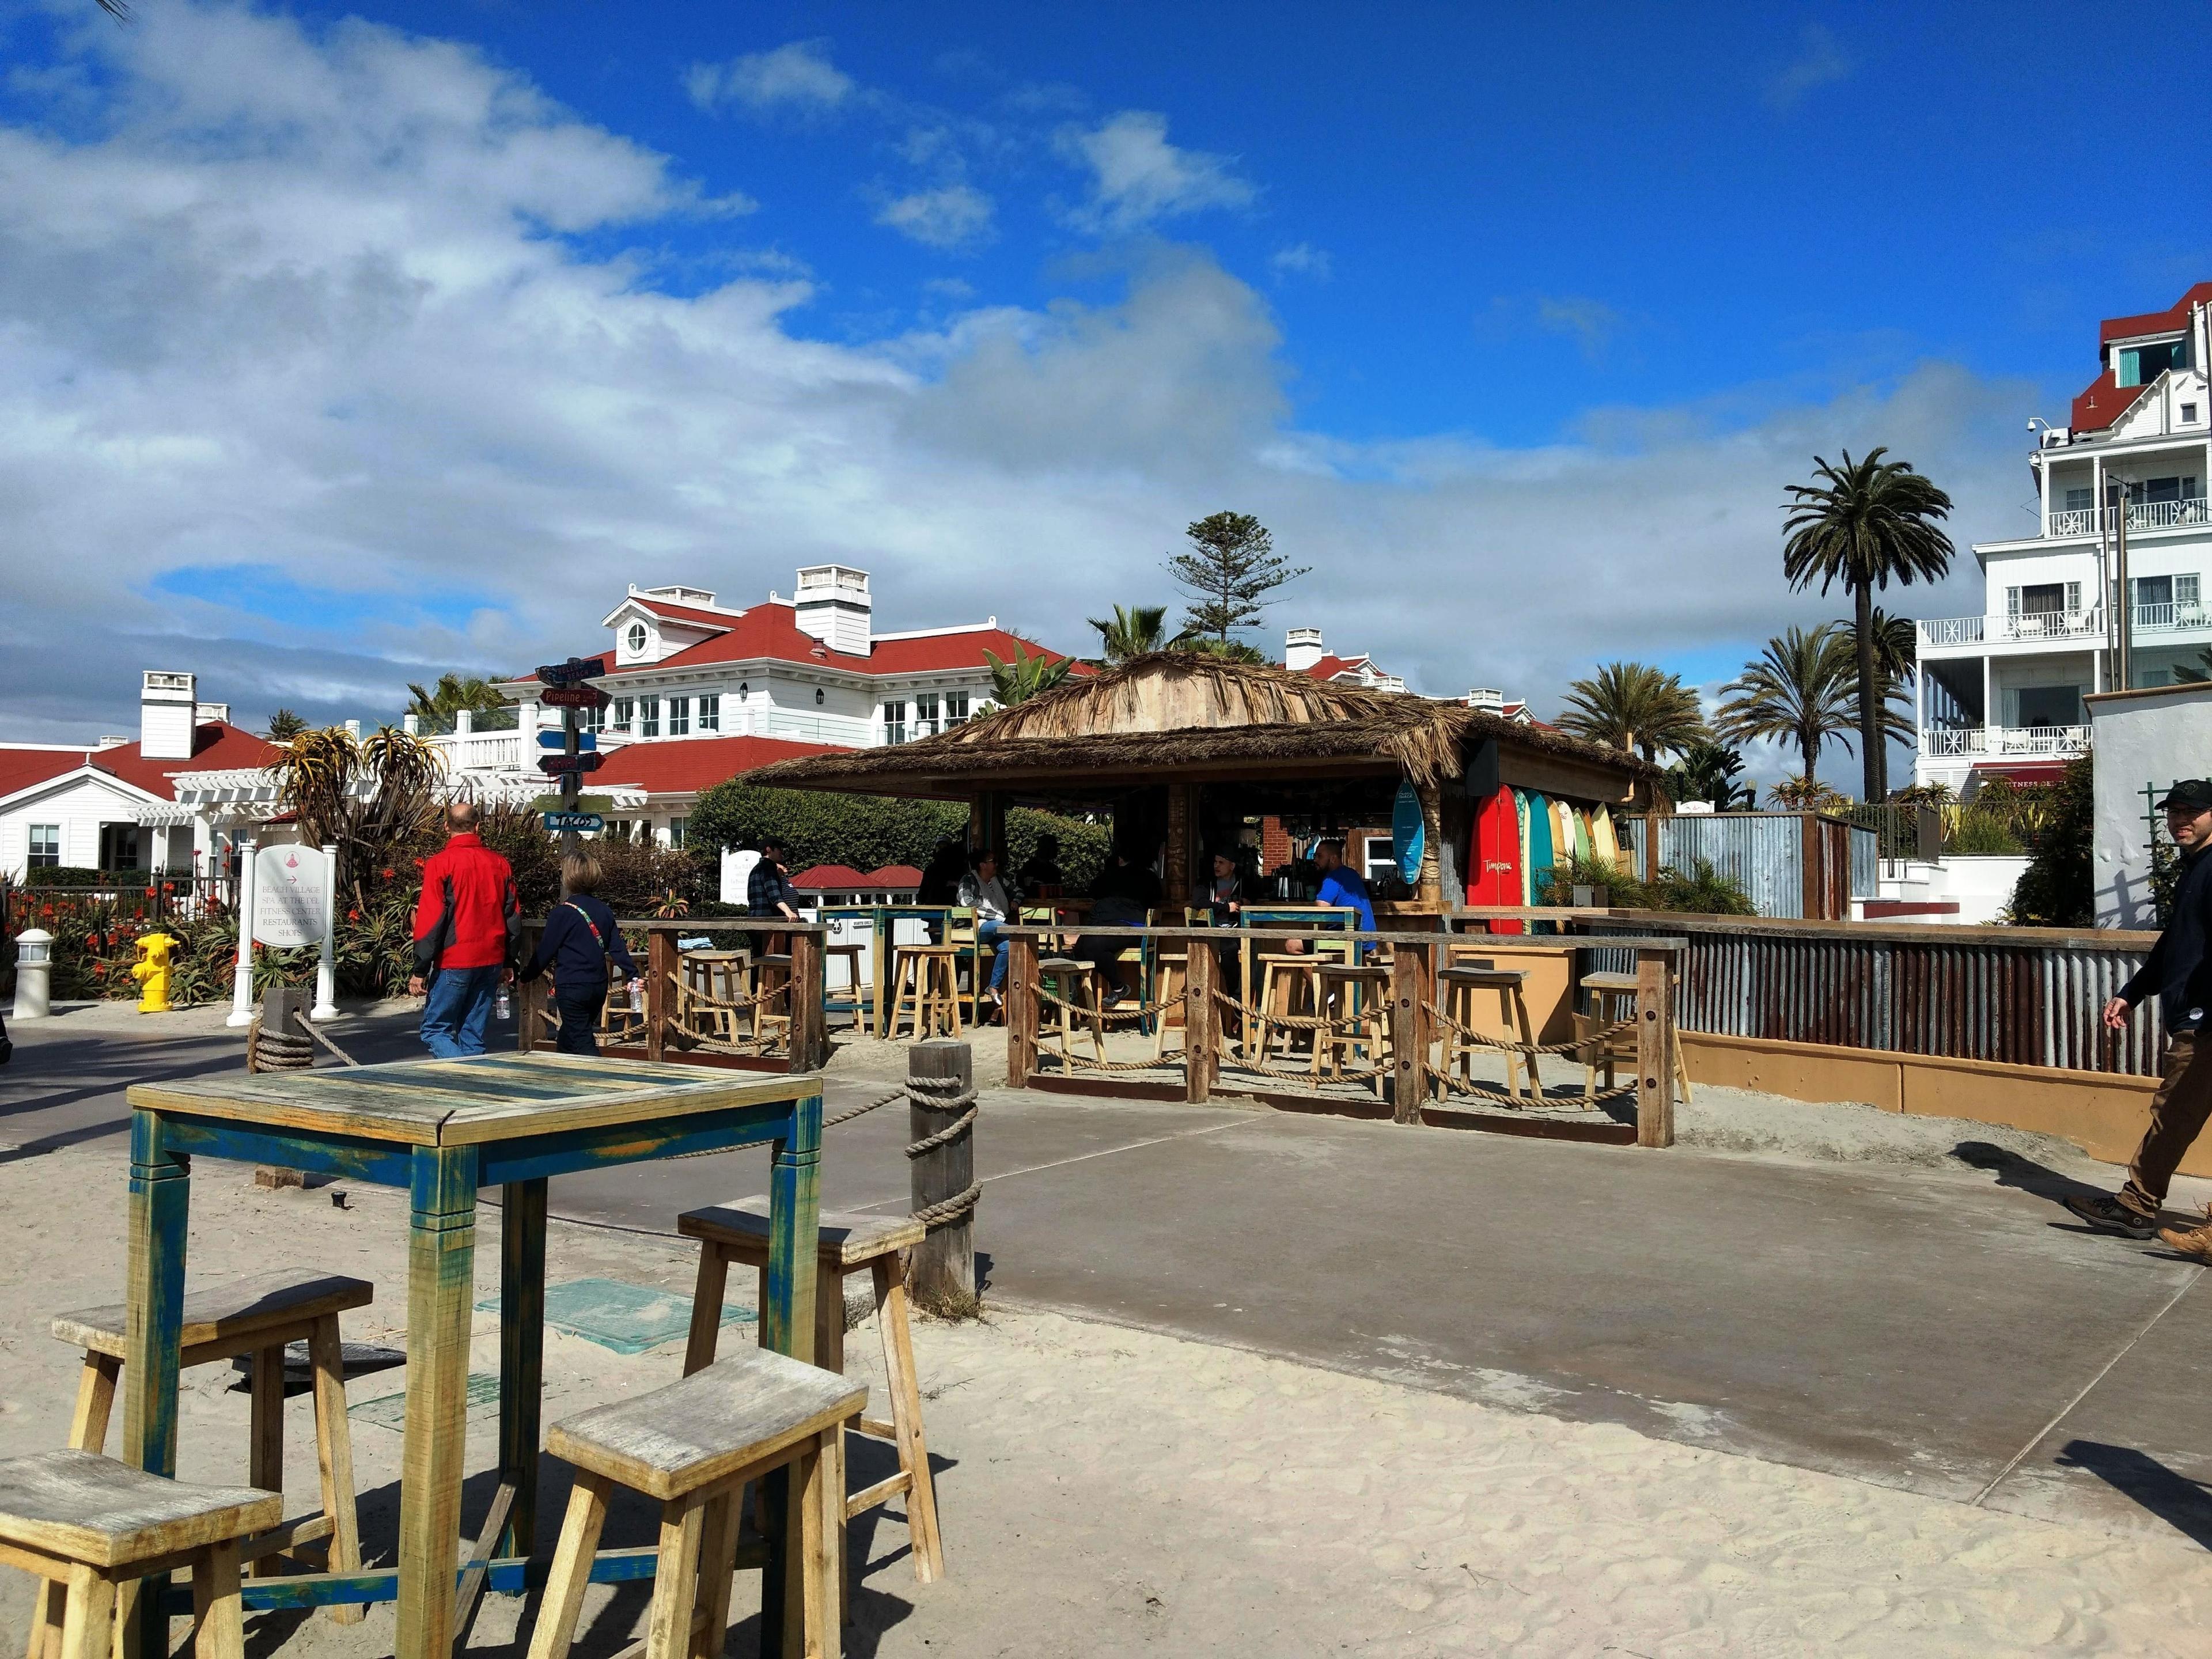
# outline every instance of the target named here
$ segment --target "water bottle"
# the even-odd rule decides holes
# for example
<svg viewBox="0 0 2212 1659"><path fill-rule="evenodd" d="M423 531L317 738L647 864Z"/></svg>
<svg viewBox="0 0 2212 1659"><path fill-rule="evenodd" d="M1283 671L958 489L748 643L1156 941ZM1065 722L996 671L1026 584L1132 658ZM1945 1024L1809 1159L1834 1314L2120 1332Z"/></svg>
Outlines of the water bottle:
<svg viewBox="0 0 2212 1659"><path fill-rule="evenodd" d="M503 1023L512 1018L511 999L508 987L503 981L496 987L495 1002L495 1018Z"/></svg>

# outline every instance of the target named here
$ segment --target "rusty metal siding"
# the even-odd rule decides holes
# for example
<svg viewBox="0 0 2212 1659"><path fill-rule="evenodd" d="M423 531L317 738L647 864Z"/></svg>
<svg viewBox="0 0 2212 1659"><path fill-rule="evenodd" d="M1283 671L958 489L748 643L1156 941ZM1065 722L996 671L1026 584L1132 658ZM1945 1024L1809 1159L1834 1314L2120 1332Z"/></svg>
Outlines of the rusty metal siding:
<svg viewBox="0 0 2212 1659"><path fill-rule="evenodd" d="M1688 938L1676 1018L1684 1030L1741 1036L2139 1075L2157 1075L2163 1037L2154 1003L2137 1010L2126 1033L2108 1033L2100 1026L2101 1008L2142 964L2141 949L2073 945L2014 944L1964 929L1958 943L1759 931L1669 917L1667 929ZM1626 924L1597 924L1593 932L1626 931Z"/></svg>
<svg viewBox="0 0 2212 1659"><path fill-rule="evenodd" d="M1700 859L1741 886L1761 917L1802 919L1803 915L1802 820L1796 815L1701 814L1669 816L1658 820L1660 864L1687 873Z"/></svg>
<svg viewBox="0 0 2212 1659"><path fill-rule="evenodd" d="M1850 875L1848 896L1854 899L1876 897L1879 893L1879 858L1880 837L1875 830L1854 824L1850 827Z"/></svg>

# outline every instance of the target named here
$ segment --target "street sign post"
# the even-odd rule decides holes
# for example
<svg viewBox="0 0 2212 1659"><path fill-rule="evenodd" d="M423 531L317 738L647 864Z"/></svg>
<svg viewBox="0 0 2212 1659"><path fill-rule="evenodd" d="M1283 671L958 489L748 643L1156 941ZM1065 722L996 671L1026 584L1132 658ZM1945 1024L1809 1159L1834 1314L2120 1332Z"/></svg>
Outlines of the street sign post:
<svg viewBox="0 0 2212 1659"><path fill-rule="evenodd" d="M540 755L539 770L558 780L562 809L545 812L544 820L548 834L559 834L563 857L578 851L580 834L603 831L605 820L598 814L578 811L582 776L598 769L605 757L597 750L597 733L582 729L579 711L606 709L612 698L587 682L604 671L603 659L571 657L562 664L539 665L537 677L545 689L539 694L540 703L562 710L562 730L538 732L539 746L551 752Z"/></svg>
<svg viewBox="0 0 2212 1659"><path fill-rule="evenodd" d="M561 811L548 811L544 815L544 826L549 833L601 833L605 827L605 819L597 813Z"/></svg>
<svg viewBox="0 0 2212 1659"><path fill-rule="evenodd" d="M564 731L555 731L548 729L538 732L538 738L540 747L546 750L569 752L571 734ZM592 752L597 750L596 734L589 731L580 731L573 734L575 751Z"/></svg>
<svg viewBox="0 0 2212 1659"><path fill-rule="evenodd" d="M539 770L550 775L566 776L596 771L605 762L606 756L597 752L563 753L541 755L538 763Z"/></svg>
<svg viewBox="0 0 2212 1659"><path fill-rule="evenodd" d="M561 665L540 665L536 671L538 680L549 686L565 686L580 684L604 672L601 659L598 658L586 659L572 657Z"/></svg>
<svg viewBox="0 0 2212 1659"><path fill-rule="evenodd" d="M607 693L587 684L550 685L538 695L540 704L568 710L580 708L605 709L612 701Z"/></svg>

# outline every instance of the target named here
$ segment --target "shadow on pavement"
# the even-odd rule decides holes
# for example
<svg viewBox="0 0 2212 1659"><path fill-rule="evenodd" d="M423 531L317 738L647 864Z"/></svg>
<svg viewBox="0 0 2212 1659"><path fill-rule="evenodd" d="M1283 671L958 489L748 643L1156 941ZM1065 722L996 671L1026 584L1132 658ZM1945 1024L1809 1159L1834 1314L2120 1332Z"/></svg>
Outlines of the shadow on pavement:
<svg viewBox="0 0 2212 1659"><path fill-rule="evenodd" d="M2075 1438L2062 1449L2056 1461L2060 1467L2082 1469L2098 1477L2151 1514L2167 1522L2200 1546L2212 1549L2212 1486L2179 1474L2140 1449Z"/></svg>

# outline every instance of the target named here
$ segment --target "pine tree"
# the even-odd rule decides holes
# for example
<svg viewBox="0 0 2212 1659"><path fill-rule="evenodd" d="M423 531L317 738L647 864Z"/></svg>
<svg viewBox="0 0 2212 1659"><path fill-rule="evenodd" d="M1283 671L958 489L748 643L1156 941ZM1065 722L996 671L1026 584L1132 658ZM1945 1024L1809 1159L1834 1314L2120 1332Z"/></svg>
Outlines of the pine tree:
<svg viewBox="0 0 2212 1659"><path fill-rule="evenodd" d="M1226 642L1231 631L1261 622L1271 591L1309 572L1310 567L1291 567L1286 557L1273 552L1271 534L1254 516L1224 510L1187 526L1189 550L1170 556L1166 566L1171 577L1192 599L1184 617L1186 630Z"/></svg>

